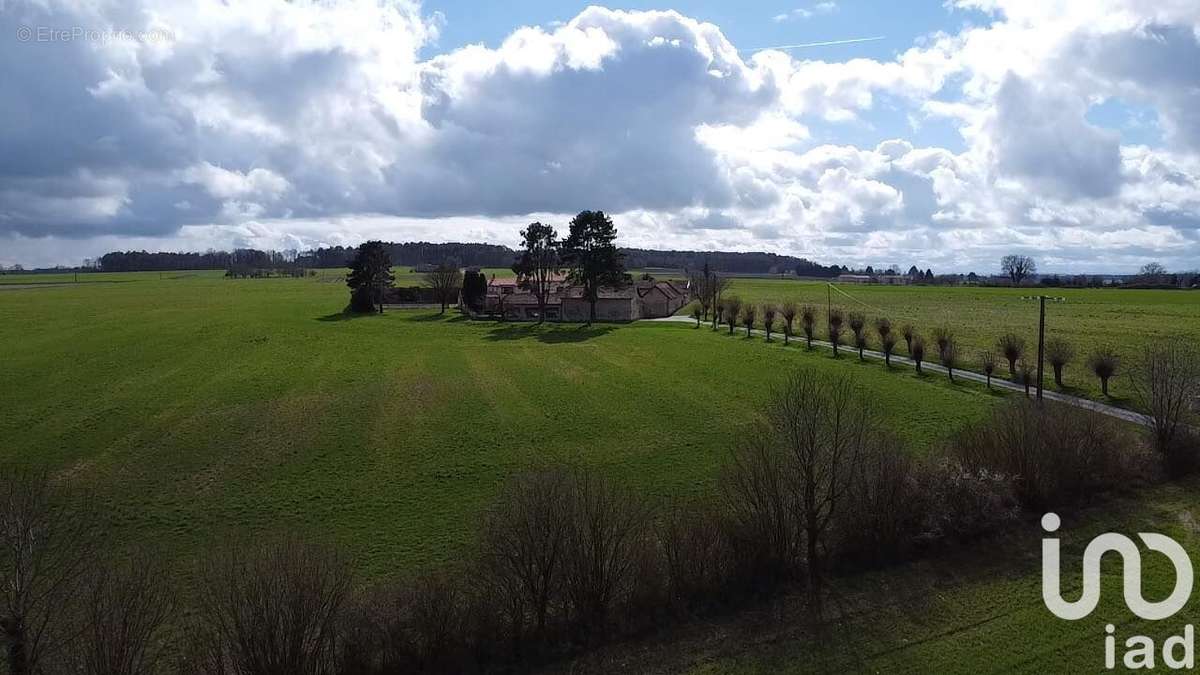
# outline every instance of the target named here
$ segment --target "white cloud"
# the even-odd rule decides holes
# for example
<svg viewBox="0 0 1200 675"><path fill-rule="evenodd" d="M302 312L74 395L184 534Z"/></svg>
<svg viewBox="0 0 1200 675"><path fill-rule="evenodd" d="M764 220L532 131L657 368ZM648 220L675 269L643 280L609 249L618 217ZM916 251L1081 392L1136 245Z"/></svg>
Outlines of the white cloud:
<svg viewBox="0 0 1200 675"><path fill-rule="evenodd" d="M530 213L557 223L582 207L616 212L623 239L631 245L775 250L839 262L988 270L1008 248L1036 253L1064 269L1134 268L1152 256L1178 268L1200 259L1200 46L1200 8L1193 2L964 0L958 4L991 13L991 22L949 34L931 34L891 59L806 60L772 49L743 58L718 27L672 12L624 12L593 6L565 23L517 29L495 49L473 44L422 62L418 50L435 40L444 18L423 16L415 1L284 2L74 2L0 3L0 30L10 37L16 25L76 25L170 32L169 42L0 43L0 179L0 262L62 261L63 251L95 255L102 247L189 248L236 245L299 247L357 241L365 237L511 241ZM915 123L949 123L962 136L959 149L927 147L901 136L870 147L814 143L812 130L870 127L885 100ZM1153 111L1165 147L1135 145L1091 118L1094 105L1115 99ZM788 19L835 11L832 2L798 7Z"/></svg>
<svg viewBox="0 0 1200 675"><path fill-rule="evenodd" d="M784 13L776 14L771 20L776 23L809 19L819 15L825 15L833 13L837 10L837 3L827 1L816 3L810 6L796 8Z"/></svg>

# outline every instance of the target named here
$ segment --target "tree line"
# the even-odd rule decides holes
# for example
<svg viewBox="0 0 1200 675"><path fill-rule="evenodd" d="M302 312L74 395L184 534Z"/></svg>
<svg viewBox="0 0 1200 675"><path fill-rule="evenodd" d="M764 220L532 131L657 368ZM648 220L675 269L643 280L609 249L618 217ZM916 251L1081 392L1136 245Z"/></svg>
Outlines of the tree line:
<svg viewBox="0 0 1200 675"><path fill-rule="evenodd" d="M824 620L823 605L841 574L886 566L1002 534L1034 516L1196 470L1200 449L1193 411L1181 404L1200 394L1200 359L1193 346L1177 341L1150 345L1136 377L1154 423L1146 440L1118 421L1088 410L1020 398L1001 404L988 419L971 423L936 448L912 449L887 429L870 389L850 374L795 370L775 383L758 417L738 431L710 496L652 500L593 468L554 464L536 466L510 476L478 520L473 541L453 564L383 579L358 579L345 553L325 544L292 539L228 542L203 550L183 575L169 569L153 550L105 551L98 504L66 481L9 466L0 470L0 620L9 672L288 674L450 672L526 669L674 622L736 609L793 588L803 592L814 623Z"/></svg>
<svg viewBox="0 0 1200 675"><path fill-rule="evenodd" d="M791 302L754 304L728 294L729 279L705 269L690 277L695 298L690 311L698 329L704 321L710 320L713 332L723 325L731 335L743 328L748 339L760 329L769 343L773 334L782 334L785 345L798 336L802 336L809 351L822 332L832 350L834 358L839 358L844 345L856 351L860 360L865 360L866 350L877 350L883 357L886 367L892 367L892 359L902 339L908 359L920 374L924 363L937 361L953 382L955 369L976 366L990 389L1001 362L1007 363L1008 378L1023 388L1027 397L1037 384L1036 348L1030 355L1024 338L1012 332L998 336L993 347L968 354L962 347L953 329L948 325L935 326L926 337L911 321L896 326L887 316L870 318L864 313L831 306L823 313L816 305ZM1051 336L1044 344L1045 362L1051 367L1056 388L1067 389L1065 374L1068 366L1078 361L1098 380L1103 396L1109 396L1109 382L1120 373L1122 360L1116 349L1108 345L1097 345L1080 359L1070 341L1060 336Z"/></svg>

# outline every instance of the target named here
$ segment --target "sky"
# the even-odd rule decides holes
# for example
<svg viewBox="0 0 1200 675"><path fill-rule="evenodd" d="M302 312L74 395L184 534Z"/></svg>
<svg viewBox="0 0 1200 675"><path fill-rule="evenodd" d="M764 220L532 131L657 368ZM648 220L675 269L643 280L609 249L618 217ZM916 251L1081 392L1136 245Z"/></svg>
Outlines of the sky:
<svg viewBox="0 0 1200 675"><path fill-rule="evenodd" d="M938 272L995 272L1005 253L1031 254L1044 272L1129 273L1154 260L1175 271L1200 267L1200 3L1191 0L957 0L895 3L846 0L587 4L567 1L353 0L318 2L272 0L0 0L0 240L0 265L73 265L111 250L304 249L366 240L484 241L516 245L520 228L536 219L564 229L572 214L590 208L611 213L624 245L651 248L769 251L838 264L932 268Z"/></svg>

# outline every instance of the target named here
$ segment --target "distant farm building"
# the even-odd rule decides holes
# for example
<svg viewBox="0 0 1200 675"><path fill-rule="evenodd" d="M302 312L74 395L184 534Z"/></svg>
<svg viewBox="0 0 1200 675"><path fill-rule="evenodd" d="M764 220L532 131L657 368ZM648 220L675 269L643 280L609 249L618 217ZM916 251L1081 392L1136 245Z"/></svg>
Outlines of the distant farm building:
<svg viewBox="0 0 1200 675"><path fill-rule="evenodd" d="M871 284L894 285L909 285L913 282L913 278L907 275L891 274L859 274L845 273L837 276L834 280L836 283L851 284Z"/></svg>
<svg viewBox="0 0 1200 675"><path fill-rule="evenodd" d="M569 285L562 277L553 280L545 305L545 317L539 317L539 302L532 292L519 286L515 278L499 279L493 278L488 284L483 313L516 321L544 319L554 321L588 321L590 314L590 305L584 294L582 287ZM600 289L596 306L596 319L604 321L631 321L639 319L671 316L688 302L688 292L683 282L643 279L623 289Z"/></svg>

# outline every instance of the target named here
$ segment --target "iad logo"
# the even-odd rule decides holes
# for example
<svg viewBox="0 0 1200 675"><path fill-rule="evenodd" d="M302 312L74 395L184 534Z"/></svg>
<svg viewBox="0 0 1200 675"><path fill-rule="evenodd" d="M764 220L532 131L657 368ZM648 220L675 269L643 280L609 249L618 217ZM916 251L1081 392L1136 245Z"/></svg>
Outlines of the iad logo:
<svg viewBox="0 0 1200 675"><path fill-rule="evenodd" d="M1042 595L1047 608L1060 619L1077 620L1088 616L1096 607L1100 598L1100 565L1103 555L1111 551L1118 553L1123 561L1123 589L1126 606L1138 617L1148 620L1159 620L1171 617L1183 608L1192 593L1194 576L1190 558L1179 544L1165 535L1154 533L1138 533L1139 537L1148 549L1162 553L1170 559L1176 570L1176 583L1173 592L1162 602L1148 602L1141 595L1141 554L1136 544L1125 535L1109 532L1096 537L1086 547L1083 558L1082 594L1078 601L1070 602L1063 599L1060 592L1061 568L1059 542L1057 538L1043 538L1043 572ZM1042 519L1042 527L1047 532L1056 532L1062 523L1055 513L1046 513Z"/></svg>
<svg viewBox="0 0 1200 675"><path fill-rule="evenodd" d="M1061 596L1061 555L1058 538L1048 537L1043 539L1042 595L1046 607L1056 616L1065 620L1078 620L1089 616L1097 606L1100 598L1101 560L1106 553L1114 552L1120 555L1123 565L1123 593L1126 606L1137 616L1146 620L1162 620L1173 616L1185 606L1193 590L1194 574L1190 558L1178 543L1165 535L1154 533L1138 533L1139 538L1149 550L1161 553L1171 561L1175 570L1175 587L1167 598L1158 602L1148 602L1143 598L1141 590L1141 553L1136 543L1128 537L1117 533L1105 533L1092 540L1085 548L1082 567L1082 591L1078 600L1068 601ZM1167 638L1162 645L1162 664L1173 669L1194 667L1194 627L1187 624L1182 635ZM1155 668L1155 643L1150 637L1133 635L1125 641L1124 666L1131 669ZM1105 630L1105 659L1107 669L1116 667L1116 649L1115 626L1108 624ZM1049 533L1057 532L1062 522L1055 513L1046 513L1042 519L1042 528Z"/></svg>

